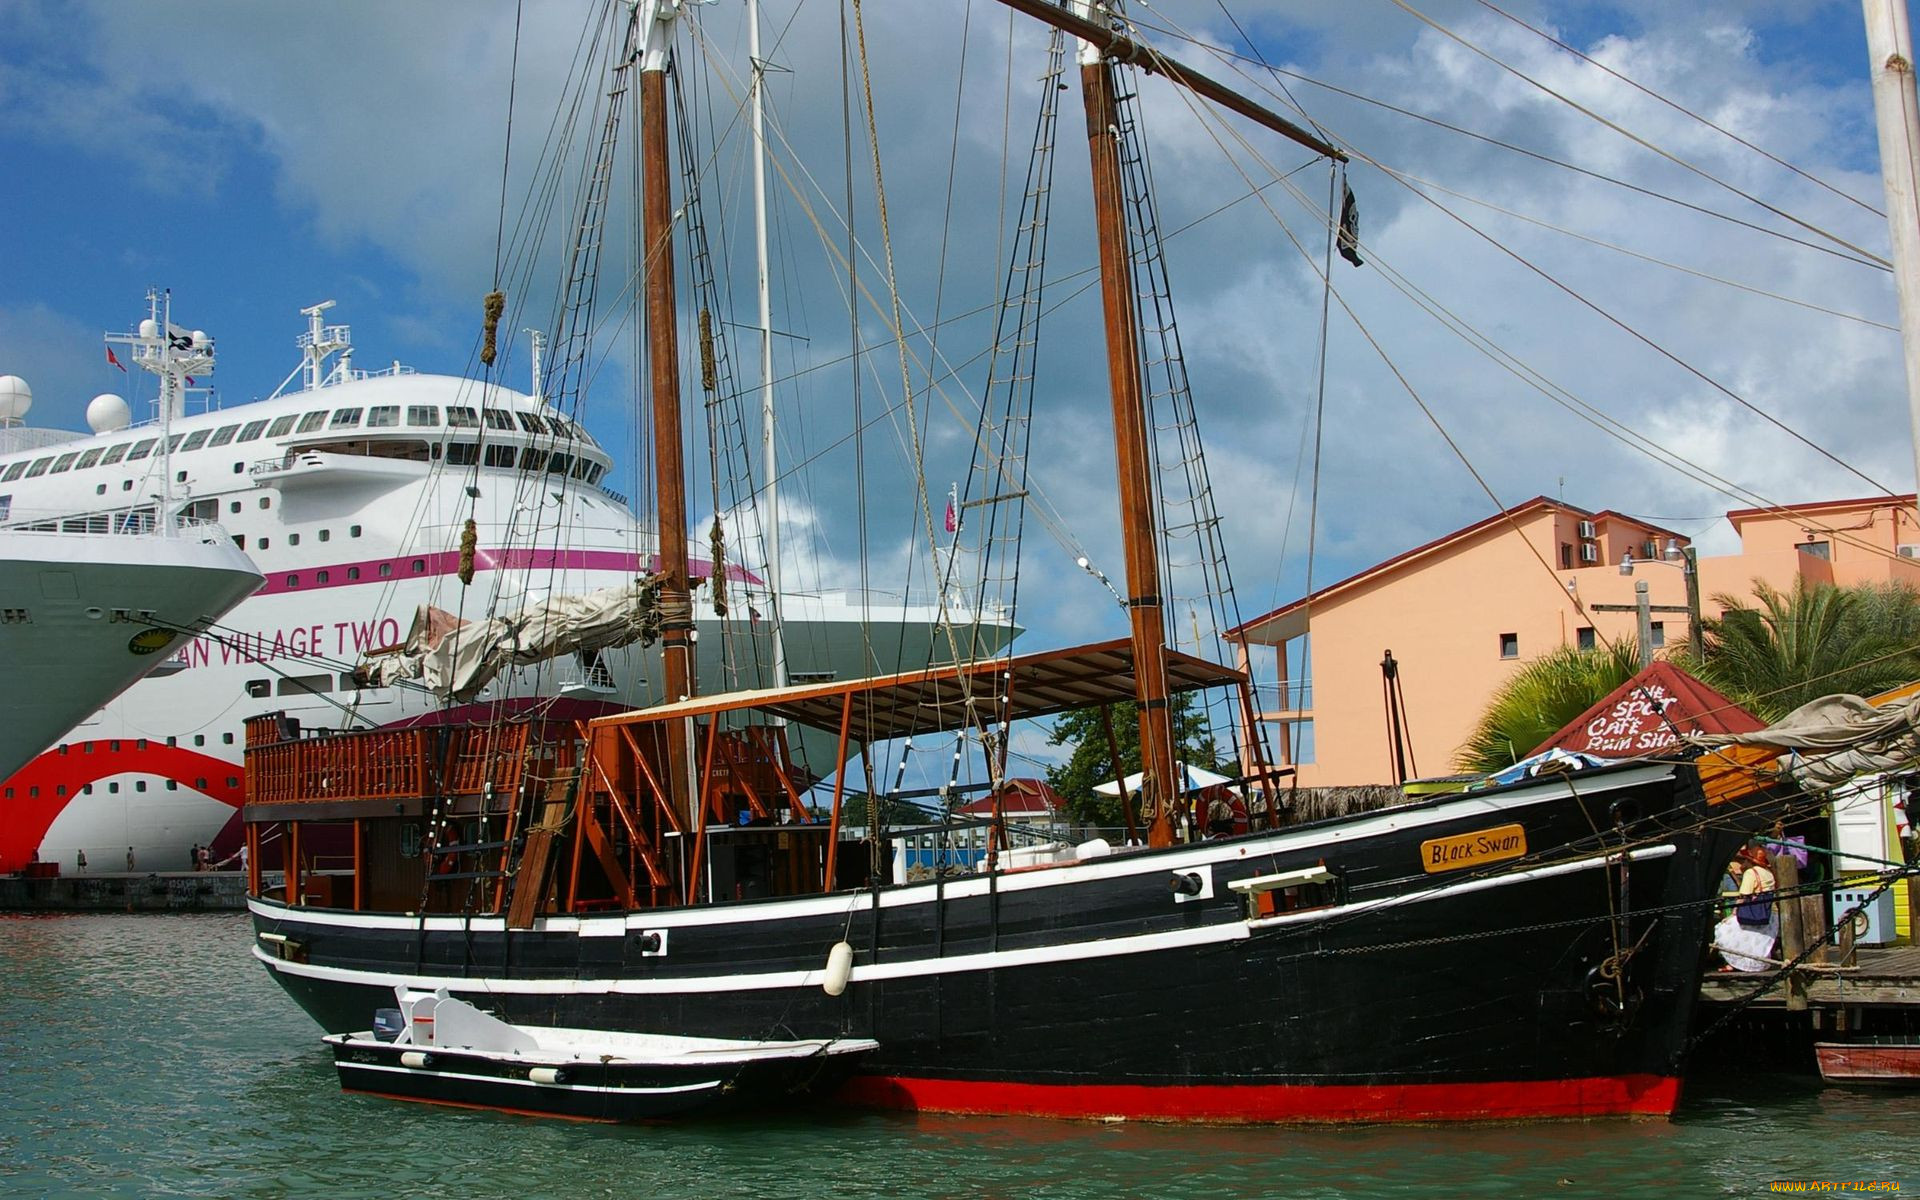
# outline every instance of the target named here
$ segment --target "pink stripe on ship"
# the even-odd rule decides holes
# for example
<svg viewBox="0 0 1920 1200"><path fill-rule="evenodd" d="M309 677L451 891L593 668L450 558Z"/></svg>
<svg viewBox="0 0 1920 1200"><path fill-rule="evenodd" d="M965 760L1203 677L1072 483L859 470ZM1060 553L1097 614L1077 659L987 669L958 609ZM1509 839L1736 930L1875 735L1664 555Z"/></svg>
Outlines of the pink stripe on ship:
<svg viewBox="0 0 1920 1200"><path fill-rule="evenodd" d="M270 571L261 595L390 582L395 579L452 575L458 573L459 552L442 552L323 564L294 571ZM597 570L639 574L642 557L634 552L602 550L565 550L514 548L476 551L475 571ZM756 585L764 583L759 577L739 566L727 567L729 580ZM694 558L689 561L689 575L695 579L706 579L711 573L711 563ZM659 555L646 557L646 571L658 570ZM360 573L358 578L348 577L354 569Z"/></svg>

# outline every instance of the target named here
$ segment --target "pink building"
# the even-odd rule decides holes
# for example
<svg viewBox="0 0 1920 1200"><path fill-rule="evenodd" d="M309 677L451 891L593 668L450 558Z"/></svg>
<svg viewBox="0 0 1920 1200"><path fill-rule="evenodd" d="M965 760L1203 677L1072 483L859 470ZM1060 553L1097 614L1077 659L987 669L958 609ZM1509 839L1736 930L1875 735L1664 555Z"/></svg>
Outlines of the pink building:
<svg viewBox="0 0 1920 1200"><path fill-rule="evenodd" d="M1382 661L1389 651L1396 663L1411 776L1445 774L1490 697L1519 665L1561 646L1583 647L1636 637L1636 584L1646 584L1655 648L1689 634L1687 537L1617 511L1590 512L1546 497L1538 497L1354 574L1249 622L1231 633L1258 685L1258 712L1277 762L1295 768L1300 786L1376 784L1394 779ZM1717 616L1716 593L1750 597L1756 577L1787 590L1796 578L1844 584L1901 580L1920 586L1920 528L1911 495L1729 512L1728 519L1741 539L1741 553L1698 560L1698 598L1705 616ZM1633 559L1632 575L1623 572L1622 559Z"/></svg>

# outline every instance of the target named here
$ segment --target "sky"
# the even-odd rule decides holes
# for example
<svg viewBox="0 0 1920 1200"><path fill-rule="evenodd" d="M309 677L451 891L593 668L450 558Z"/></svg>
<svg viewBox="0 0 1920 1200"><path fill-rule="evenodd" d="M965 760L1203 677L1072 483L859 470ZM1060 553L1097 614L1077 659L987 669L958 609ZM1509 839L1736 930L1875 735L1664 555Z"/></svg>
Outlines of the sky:
<svg viewBox="0 0 1920 1200"><path fill-rule="evenodd" d="M1229 0L1160 0L1131 8L1158 47L1279 107L1292 103L1350 148L1366 267L1335 261L1323 362L1321 331L1328 166L1286 141L1195 105L1158 77L1137 80L1180 338L1242 615L1250 617L1535 494L1648 518L1729 553L1728 508L1911 490L1915 473L1890 274L1830 240L1888 255L1860 7L1848 0L1512 2L1507 10L1672 102L1670 107L1474 0ZM301 307L330 298L353 331L358 365L472 373L482 295L502 280L512 328L552 327L581 144L558 135L589 4L478 0L458 6L348 0L324 9L273 0L127 3L11 1L0 17L0 369L34 388L33 423L79 428L88 398L133 383L105 363L100 335L138 322L148 287L171 288L177 320L219 340L218 401L229 406L270 393L295 366ZM1012 215L1027 165L1047 36L988 0L869 1L862 12L890 238L882 240L859 78L843 91L839 3L765 0L775 166L771 190L787 576L821 586L925 589L926 530L967 459ZM1076 559L1121 578L1109 419L1096 294L1080 289L1095 258L1078 90L1062 100L1031 452L1032 492L1019 608L1029 650L1125 633L1114 598ZM682 81L707 144L695 153L729 323L754 321L740 81L746 56L740 0L697 8L679 42ZM619 492L645 493L623 286L633 253L610 234L602 278L605 342L584 401L585 422L620 459ZM838 217L850 198L861 249L860 376L856 401ZM1420 308L1411 292L1565 392L1557 404ZM908 339L915 434L888 316L887 244L908 327L944 324ZM1567 394L1685 461L1662 462L1575 415ZM525 339L515 338L500 377L525 387ZM1698 114L1818 179L1796 175L1688 114ZM753 345L728 348L743 379L756 382Z"/></svg>

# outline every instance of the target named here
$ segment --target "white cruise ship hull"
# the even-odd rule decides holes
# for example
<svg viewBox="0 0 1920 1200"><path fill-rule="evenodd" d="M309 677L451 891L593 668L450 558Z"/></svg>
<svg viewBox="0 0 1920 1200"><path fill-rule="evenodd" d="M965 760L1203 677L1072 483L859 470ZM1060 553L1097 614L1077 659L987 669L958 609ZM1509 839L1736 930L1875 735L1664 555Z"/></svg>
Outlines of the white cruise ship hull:
<svg viewBox="0 0 1920 1200"><path fill-rule="evenodd" d="M363 728L475 716L474 704L581 717L660 701L658 653L635 646L514 668L493 681L472 705L454 706L412 685L360 690L351 674L366 652L402 643L423 606L464 622L500 617L547 598L627 584L651 567L655 537L601 481L612 461L578 424L535 397L502 387L399 369L373 374L340 370L306 389L228 409L172 416L173 452L163 468L153 424L83 435L47 431L35 448L0 454L0 492L16 509L78 512L112 497L152 494L164 469L196 518L219 522L265 575L265 584L206 634L175 650L168 670L137 683L96 713L97 696L61 718L42 741L55 743L0 784L0 870L17 869L34 853L71 871L84 849L93 870L120 869L130 845L137 870L187 870L196 844L225 859L239 848L245 720L278 710L310 727ZM790 679L855 678L951 657L937 606L876 595L783 595L778 603L753 572L729 565L723 618L704 582L695 587L698 686L703 692L770 684L772 616L780 612ZM961 637L968 657L1009 642L1014 627L1000 619ZM468 522L472 521L472 582L459 581Z"/></svg>

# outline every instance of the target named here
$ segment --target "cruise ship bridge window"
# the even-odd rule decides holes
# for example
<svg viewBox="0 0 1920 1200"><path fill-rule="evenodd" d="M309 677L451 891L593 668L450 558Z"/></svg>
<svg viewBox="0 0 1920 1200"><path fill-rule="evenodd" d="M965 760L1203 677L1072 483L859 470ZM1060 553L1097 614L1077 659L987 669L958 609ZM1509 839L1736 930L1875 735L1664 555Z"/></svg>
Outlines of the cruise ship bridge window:
<svg viewBox="0 0 1920 1200"><path fill-rule="evenodd" d="M228 444L233 441L240 428L237 424L222 427L214 432L208 444L211 447L218 447Z"/></svg>
<svg viewBox="0 0 1920 1200"><path fill-rule="evenodd" d="M74 460L78 457L77 453L68 453L58 457L51 468L52 473L61 473L70 469Z"/></svg>
<svg viewBox="0 0 1920 1200"><path fill-rule="evenodd" d="M93 466L98 462L103 450L97 447L84 452L76 465L75 469L85 469Z"/></svg>
<svg viewBox="0 0 1920 1200"><path fill-rule="evenodd" d="M248 422L241 430L236 441L243 442L249 442L258 439L264 431L268 422L264 419Z"/></svg>
<svg viewBox="0 0 1920 1200"><path fill-rule="evenodd" d="M198 430L188 435L181 445L181 449L187 451L196 450L207 444L211 431L205 430Z"/></svg>
<svg viewBox="0 0 1920 1200"><path fill-rule="evenodd" d="M119 462L127 455L131 443L118 443L107 448L105 453L101 460L101 465L111 465Z"/></svg>
<svg viewBox="0 0 1920 1200"><path fill-rule="evenodd" d="M296 429L296 433L306 433L320 429L325 424L328 414L325 410L321 410L308 413L302 416Z"/></svg>
<svg viewBox="0 0 1920 1200"><path fill-rule="evenodd" d="M184 434L173 434L167 440L167 448L170 453L179 449L185 436Z"/></svg>
<svg viewBox="0 0 1920 1200"><path fill-rule="evenodd" d="M479 423L477 414L474 408L467 406L447 406L447 423L449 427L464 428L477 427Z"/></svg>
<svg viewBox="0 0 1920 1200"><path fill-rule="evenodd" d="M515 426L511 412L501 409L488 407L483 410L486 423L489 427L504 430L512 430Z"/></svg>
<svg viewBox="0 0 1920 1200"><path fill-rule="evenodd" d="M439 410L437 405L409 405L407 409L407 423L411 426L434 427L439 425Z"/></svg>
<svg viewBox="0 0 1920 1200"><path fill-rule="evenodd" d="M399 406L395 405L373 406L367 410L366 424L368 428L397 426L399 422Z"/></svg>
<svg viewBox="0 0 1920 1200"><path fill-rule="evenodd" d="M134 442L126 455L126 460L130 462L145 459L151 454L158 439L149 438Z"/></svg>
<svg viewBox="0 0 1920 1200"><path fill-rule="evenodd" d="M554 435L560 437L571 437L570 433L564 420L556 416L548 415L544 419Z"/></svg>
<svg viewBox="0 0 1920 1200"><path fill-rule="evenodd" d="M540 435L546 432L543 424L537 414L519 411L515 411L515 415L523 429L532 434Z"/></svg>
<svg viewBox="0 0 1920 1200"><path fill-rule="evenodd" d="M43 458L33 462L27 471L27 478L34 478L45 474L52 462L52 458Z"/></svg>
<svg viewBox="0 0 1920 1200"><path fill-rule="evenodd" d="M573 459L571 454L554 453L549 460L547 470L552 473L564 476L571 470Z"/></svg>
<svg viewBox="0 0 1920 1200"><path fill-rule="evenodd" d="M516 448L510 445L491 444L485 447L485 465L491 467L502 467L509 468L513 467L516 459Z"/></svg>
<svg viewBox="0 0 1920 1200"><path fill-rule="evenodd" d="M363 413L362 409L357 406L335 410L328 428L335 429L356 427L360 424Z"/></svg>
<svg viewBox="0 0 1920 1200"><path fill-rule="evenodd" d="M7 481L12 481L21 477L28 465L24 460L13 464L8 468L4 476L0 476L0 480Z"/></svg>
<svg viewBox="0 0 1920 1200"><path fill-rule="evenodd" d="M471 465L477 461L478 451L476 444L468 442L452 442L446 446L446 461L452 465Z"/></svg>
<svg viewBox="0 0 1920 1200"><path fill-rule="evenodd" d="M267 437L276 438L284 435L292 429L295 422L298 419L296 415L289 414L274 420L267 431Z"/></svg>
<svg viewBox="0 0 1920 1200"><path fill-rule="evenodd" d="M548 455L547 451L528 447L522 453L520 461L520 469L527 472L539 472L544 469Z"/></svg>

